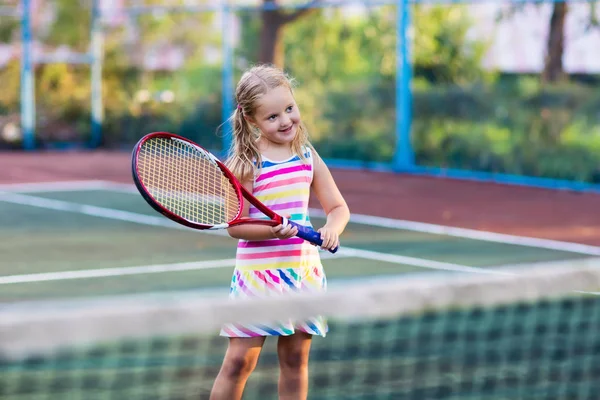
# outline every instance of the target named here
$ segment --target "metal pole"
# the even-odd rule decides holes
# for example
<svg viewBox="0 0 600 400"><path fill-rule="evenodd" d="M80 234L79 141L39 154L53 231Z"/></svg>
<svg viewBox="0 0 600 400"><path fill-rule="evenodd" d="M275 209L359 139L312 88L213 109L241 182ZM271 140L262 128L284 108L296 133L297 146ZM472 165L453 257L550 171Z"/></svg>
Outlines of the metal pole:
<svg viewBox="0 0 600 400"><path fill-rule="evenodd" d="M233 81L234 77L233 69L234 57L233 53L232 26L233 14L228 2L224 2L222 10L222 50L223 58L222 81L222 119L224 135L223 138L223 154L227 153L231 145L233 128L229 118L234 108Z"/></svg>
<svg viewBox="0 0 600 400"><path fill-rule="evenodd" d="M100 5L98 0L93 0L92 9L91 32L91 54L92 58L91 73L91 141L90 145L92 148L100 146L102 138L103 108L102 85L103 40Z"/></svg>
<svg viewBox="0 0 600 400"><path fill-rule="evenodd" d="M396 135L397 139L396 144L396 149L393 162L393 168L397 171L406 171L414 168L414 155L411 140L412 108L412 103L411 82L412 78L411 51L410 47L412 38L410 37L411 21L411 13L409 0L398 0L397 5L397 13L396 50L397 57L396 70Z"/></svg>
<svg viewBox="0 0 600 400"><path fill-rule="evenodd" d="M23 137L23 146L25 150L31 150L35 149L35 98L34 67L32 59L31 11L31 4L30 0L22 0L21 30L22 40L21 79L20 92L21 90L21 126Z"/></svg>

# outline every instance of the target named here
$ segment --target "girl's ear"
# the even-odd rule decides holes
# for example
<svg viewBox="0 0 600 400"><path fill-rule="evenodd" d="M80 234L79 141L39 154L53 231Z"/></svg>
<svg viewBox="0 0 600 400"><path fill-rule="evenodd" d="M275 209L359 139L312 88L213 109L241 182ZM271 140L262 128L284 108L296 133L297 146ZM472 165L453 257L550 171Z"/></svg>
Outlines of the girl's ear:
<svg viewBox="0 0 600 400"><path fill-rule="evenodd" d="M249 116L243 115L243 118L250 124L255 124L255 122L253 118Z"/></svg>
<svg viewBox="0 0 600 400"><path fill-rule="evenodd" d="M244 114L244 118L246 121L250 126L250 128L256 131L259 129L255 121L252 117L246 116Z"/></svg>

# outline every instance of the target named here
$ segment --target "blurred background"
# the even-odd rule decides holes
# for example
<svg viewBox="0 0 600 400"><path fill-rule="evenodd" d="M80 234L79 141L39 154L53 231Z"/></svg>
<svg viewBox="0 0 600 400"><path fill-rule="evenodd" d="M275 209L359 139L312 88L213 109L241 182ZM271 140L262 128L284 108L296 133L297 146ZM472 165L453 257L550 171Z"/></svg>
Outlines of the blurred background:
<svg viewBox="0 0 600 400"><path fill-rule="evenodd" d="M87 0L3 0L0 9L0 79L4 84L0 100L0 148L9 149L103 148L128 150L143 133L155 130L175 131L217 151L227 145L227 129L215 132L233 108L233 86L243 70L256 62L269 62L285 68L298 81L297 96L313 140L323 156L343 166L370 166L406 171L486 177L485 172L593 183L600 182L599 80L600 68L600 13L595 2L466 1L456 2L431 1L399 2L393 0L341 1L301 1Z"/></svg>
<svg viewBox="0 0 600 400"><path fill-rule="evenodd" d="M397 294L403 301L366 306L372 311L421 303L423 315L356 325L333 324L329 340L316 340L311 382L323 399L596 399L600 389L599 282L594 281L600 258L600 15L598 1L508 0L0 0L0 310L25 319L29 312L87 305L87 300L164 295L189 294L226 299L235 259L235 241L224 234L208 234L177 226L148 207L132 184L130 154L137 140L151 131L169 131L190 138L224 157L231 139L227 119L235 108L234 87L243 70L257 63L272 63L285 69L297 81L296 96L313 143L328 164L353 214L337 255L322 257L331 288L363 283L376 293L380 282L398 277L405 287L415 278L424 290ZM215 336L201 344L196 337L132 342L54 358L8 362L2 350L37 346L27 322L0 330L0 398L9 400L54 399L197 399L198 390L207 396L227 344ZM450 280L435 312L429 309L437 294L435 283L451 278L504 277L521 270L529 275L498 292L487 286L463 287ZM258 400L276 393L277 360L272 346L252 390ZM85 319L61 326L44 340L68 346L72 332L88 332ZM317 200L310 201L312 223L318 227L326 221ZM527 302L544 296L549 286L564 297L560 302ZM582 279L573 281L554 274L565 269ZM591 297L571 297L585 283ZM466 311L456 309L456 299L471 300ZM173 389L182 395L159 397ZM482 309L481 303L506 305Z"/></svg>

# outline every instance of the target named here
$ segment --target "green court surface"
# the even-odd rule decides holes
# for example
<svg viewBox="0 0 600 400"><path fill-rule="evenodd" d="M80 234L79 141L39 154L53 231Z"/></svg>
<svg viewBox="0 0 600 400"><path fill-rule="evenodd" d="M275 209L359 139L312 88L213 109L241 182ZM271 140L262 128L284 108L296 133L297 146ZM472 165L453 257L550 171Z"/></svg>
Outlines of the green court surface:
<svg viewBox="0 0 600 400"><path fill-rule="evenodd" d="M215 290L226 295L233 266L236 241L225 235L215 235L177 226L149 207L135 190L116 187L110 190L40 191L25 193L27 199L33 199L35 204L17 201L0 201L0 302L8 301L181 290ZM325 257L323 261L330 284L337 284L349 279L362 279L417 272L433 272L437 269L468 267L486 268L500 265L580 258L584 255L565 251L523 246L354 223L350 223L342 238L342 246L354 252ZM164 266L164 271L153 273L145 268L158 265ZM323 223L322 219L311 218L316 228ZM20 281L9 277L30 275ZM143 267L133 273L131 267ZM180 263L193 263L182 267Z"/></svg>

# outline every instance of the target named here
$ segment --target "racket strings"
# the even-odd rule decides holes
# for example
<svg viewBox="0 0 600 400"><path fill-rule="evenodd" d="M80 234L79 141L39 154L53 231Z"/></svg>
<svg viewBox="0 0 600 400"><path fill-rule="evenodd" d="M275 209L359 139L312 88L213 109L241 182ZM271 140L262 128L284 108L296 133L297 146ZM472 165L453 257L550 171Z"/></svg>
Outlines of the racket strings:
<svg viewBox="0 0 600 400"><path fill-rule="evenodd" d="M234 187L220 169L212 160L209 155L187 143L167 138L152 138L143 144L138 156L138 174L146 189L157 202L171 212L189 221L206 225L216 225L226 223L232 220L237 216L240 206L240 201Z"/></svg>

